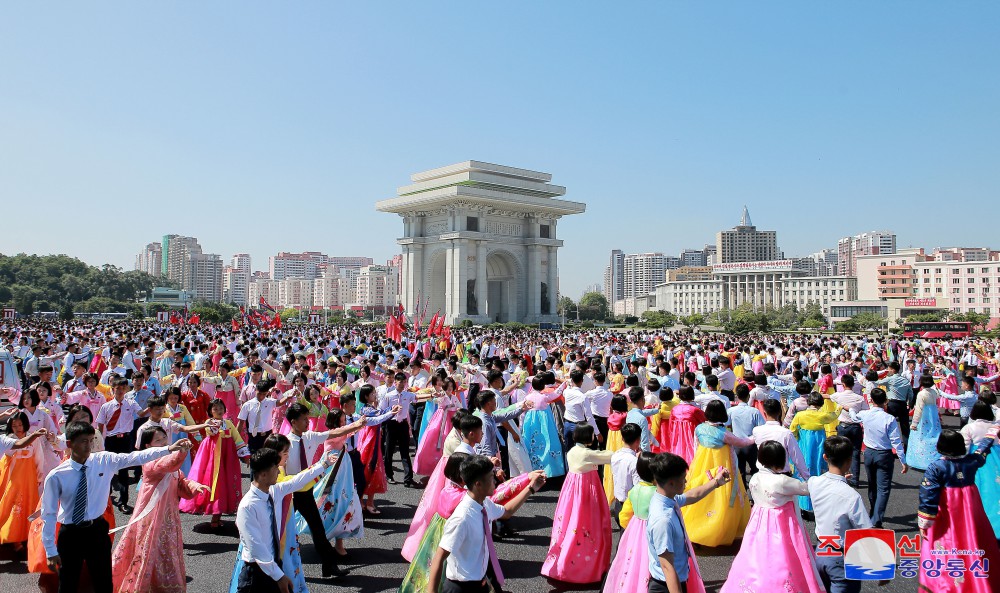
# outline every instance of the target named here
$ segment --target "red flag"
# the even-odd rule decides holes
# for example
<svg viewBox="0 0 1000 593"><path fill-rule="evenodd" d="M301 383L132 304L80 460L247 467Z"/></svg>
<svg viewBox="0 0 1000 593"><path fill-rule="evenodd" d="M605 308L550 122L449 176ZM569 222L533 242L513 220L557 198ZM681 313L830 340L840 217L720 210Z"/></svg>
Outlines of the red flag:
<svg viewBox="0 0 1000 593"><path fill-rule="evenodd" d="M437 329L437 325L439 317L439 312L436 312L430 321L428 327L427 333L428 337L434 336Z"/></svg>
<svg viewBox="0 0 1000 593"><path fill-rule="evenodd" d="M179 317L175 311L171 311L170 314L170 323L173 324L178 324L181 322L180 321Z"/></svg>
<svg viewBox="0 0 1000 593"><path fill-rule="evenodd" d="M194 314L189 317L188 322L190 324L198 324L200 320L200 316L198 314Z"/></svg>
<svg viewBox="0 0 1000 593"><path fill-rule="evenodd" d="M398 308L397 322L402 329L407 323L407 319L402 304L400 304Z"/></svg>
<svg viewBox="0 0 1000 593"><path fill-rule="evenodd" d="M238 331L240 326L239 322L237 320L233 319L231 322L232 330L234 331Z"/></svg>
<svg viewBox="0 0 1000 593"><path fill-rule="evenodd" d="M444 326L443 330L441 335L450 341L451 337L451 330L450 326Z"/></svg>
<svg viewBox="0 0 1000 593"><path fill-rule="evenodd" d="M280 314L276 313L274 318L272 322L272 327L280 329L282 326L282 322L280 316Z"/></svg>

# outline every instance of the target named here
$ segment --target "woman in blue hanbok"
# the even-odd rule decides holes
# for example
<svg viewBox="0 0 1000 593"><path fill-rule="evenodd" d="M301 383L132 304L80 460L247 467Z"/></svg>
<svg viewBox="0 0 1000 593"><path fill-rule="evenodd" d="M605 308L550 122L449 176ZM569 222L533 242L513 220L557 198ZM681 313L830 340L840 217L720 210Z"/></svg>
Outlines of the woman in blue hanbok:
<svg viewBox="0 0 1000 593"><path fill-rule="evenodd" d="M537 376L532 379L532 389L523 398L532 402L533 407L524 414L521 426L522 442L528 454L533 470L544 470L547 477L561 476L567 472L559 433L550 404L561 396L566 383L555 389L545 392L545 377Z"/></svg>
<svg viewBox="0 0 1000 593"><path fill-rule="evenodd" d="M911 421L910 432L906 454L906 461L909 466L919 470L926 470L932 462L940 458L937 448L938 439L941 433L941 426L937 404L939 393L934 386L934 379L929 375L923 375L920 379L920 390L916 397L916 403Z"/></svg>

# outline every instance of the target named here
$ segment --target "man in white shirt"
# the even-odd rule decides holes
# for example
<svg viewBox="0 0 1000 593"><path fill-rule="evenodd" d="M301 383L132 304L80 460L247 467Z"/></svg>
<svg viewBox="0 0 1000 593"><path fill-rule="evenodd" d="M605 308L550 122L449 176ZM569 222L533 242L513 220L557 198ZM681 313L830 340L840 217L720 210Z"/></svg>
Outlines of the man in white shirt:
<svg viewBox="0 0 1000 593"><path fill-rule="evenodd" d="M404 469L404 484L408 487L418 487L413 478L413 472L410 454L410 428L409 419L411 407L416 400L415 394L407 389L407 377L405 373L397 372L394 377L394 383L390 386L380 388L380 393L378 398L379 409L383 410L399 406L399 412L392 418L385 422L385 432L386 442L385 467L389 484L396 484L392 462L393 453L398 449Z"/></svg>
<svg viewBox="0 0 1000 593"><path fill-rule="evenodd" d="M135 440L132 430L137 417L144 417L148 415L148 411L141 408L134 400L125 398L129 381L120 377L113 380L112 387L113 399L102 405L94 422L105 437L105 449L109 452L127 454L133 452ZM131 508L128 504L130 479L128 469L122 469L112 481L112 486L116 488L119 494L117 506L123 513L131 514Z"/></svg>
<svg viewBox="0 0 1000 593"><path fill-rule="evenodd" d="M325 456L322 461L302 471L289 480L278 482L280 455L277 451L265 448L252 454L250 461L252 485L239 504L236 520L241 542L243 546L241 556L243 563L237 578L237 593L253 593L271 591L289 593L293 590L291 579L283 572L280 557L281 534L285 524L278 525L278 518L284 516L287 495L300 489L321 475L335 460L335 455ZM313 540L326 539L323 531Z"/></svg>
<svg viewBox="0 0 1000 593"><path fill-rule="evenodd" d="M728 408L731 404L731 400L722 395L718 391L719 379L714 375L707 375L705 378L705 384L708 389L707 393L697 395L694 400L694 404L704 410L710 401L717 400L723 403Z"/></svg>
<svg viewBox="0 0 1000 593"><path fill-rule="evenodd" d="M139 452L124 454L108 452L91 453L92 441L96 429L86 422L71 422L66 429L66 440L71 456L50 472L45 479L41 504L42 540L49 568L58 574L60 591L74 591L78 589L81 569L86 561L94 591L102 592L112 591L111 541L108 537L109 526L103 517L114 475L179 450L189 450L191 445L187 439L180 440L168 447L151 447ZM57 543L56 536L56 522L61 524Z"/></svg>
<svg viewBox="0 0 1000 593"><path fill-rule="evenodd" d="M586 398L590 401L592 415L598 427L598 431L601 436L599 440L599 448L603 450L606 444L608 432L608 419L611 411L610 406L614 394L605 387L606 375L603 371L599 371L594 374L595 388L585 393Z"/></svg>
<svg viewBox="0 0 1000 593"><path fill-rule="evenodd" d="M251 454L261 449L265 440L272 432L272 415L277 402L270 395L271 390L274 386L274 382L269 379L261 379L255 385L255 397L243 403L237 417L237 431L243 433L244 427L247 438L247 444Z"/></svg>
<svg viewBox="0 0 1000 593"><path fill-rule="evenodd" d="M308 409L303 404L293 403L287 410L285 416L291 428L288 437L290 444L289 454L285 469L287 475L292 476L308 469L319 448L328 439L353 434L365 426L365 418L360 419L347 426L320 432L307 430L309 425ZM311 533L324 535L313 538L314 546L322 560L322 573L324 578L344 576L346 572L337 566L337 556L325 533L325 528L312 492L313 483L311 482L293 493L293 499L295 508L307 522Z"/></svg>
<svg viewBox="0 0 1000 593"><path fill-rule="evenodd" d="M789 472L793 466L801 479L807 479L811 476L797 441L794 435L789 429L784 427L778 419L781 417L781 403L773 398L763 401L762 406L764 410L765 424L754 428L752 432L752 437L759 448L762 443L769 441L775 441L781 443L786 451L786 462L783 472ZM764 469L762 464L758 461L757 465L758 469Z"/></svg>
<svg viewBox="0 0 1000 593"><path fill-rule="evenodd" d="M473 456L462 464L461 473L467 492L445 525L438 548L431 562L428 583L428 593L486 593L490 591L502 591L504 581L490 527L490 522L511 518L530 495L536 492L545 482L544 472L533 471L530 486L502 506L488 499L495 491L492 461L483 456ZM447 559L443 585L442 570Z"/></svg>
<svg viewBox="0 0 1000 593"><path fill-rule="evenodd" d="M564 391L565 405L563 430L564 442L569 443L573 442L573 433L578 424L589 424L598 432L598 428L592 414L591 403L581 388L584 375L583 371L575 368L570 374L571 386ZM604 439L599 434L599 440Z"/></svg>
<svg viewBox="0 0 1000 593"><path fill-rule="evenodd" d="M628 495L629 490L640 481L636 469L641 440L641 429L635 424L628 423L621 427L620 435L625 445L613 454L611 461L611 468L613 479L615 499L611 506L612 517L620 527L618 515Z"/></svg>

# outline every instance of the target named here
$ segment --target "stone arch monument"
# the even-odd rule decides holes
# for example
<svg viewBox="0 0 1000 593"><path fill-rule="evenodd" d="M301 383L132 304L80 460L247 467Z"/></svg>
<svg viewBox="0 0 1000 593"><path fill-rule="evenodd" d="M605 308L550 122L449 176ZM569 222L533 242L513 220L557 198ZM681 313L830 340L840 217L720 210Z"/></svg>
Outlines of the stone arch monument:
<svg viewBox="0 0 1000 593"><path fill-rule="evenodd" d="M377 202L376 210L399 214L404 220L404 235L396 241L402 246L401 302L408 313L413 313L419 304L427 303L428 320L438 309L444 313L446 322L452 324L468 319L476 323L517 321L528 323L556 322L558 279L557 250L564 243L557 238L557 221L563 216L585 212L585 204L555 198L565 194L565 188L550 184L551 174L475 161L465 162L411 175L412 184L398 189L397 197Z"/></svg>

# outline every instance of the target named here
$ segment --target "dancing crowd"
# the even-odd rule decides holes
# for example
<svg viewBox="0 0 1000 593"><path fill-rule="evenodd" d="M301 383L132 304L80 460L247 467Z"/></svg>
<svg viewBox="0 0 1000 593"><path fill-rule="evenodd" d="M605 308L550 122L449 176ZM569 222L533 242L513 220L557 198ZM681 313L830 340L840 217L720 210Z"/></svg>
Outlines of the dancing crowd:
<svg viewBox="0 0 1000 593"><path fill-rule="evenodd" d="M423 491L400 553L410 565L399 592L501 592L505 581L494 538L516 537L518 510L540 489L559 490L540 578L617 593L705 591L696 551L739 544L723 593L860 591L845 562L845 531L883 526L896 472L920 471L919 504L904 521L918 530L919 584L926 591L1000 591L1000 577L989 569L1000 560L1000 471L997 342L989 339L910 339L853 335L734 335L664 331L456 329L446 337L409 333L396 342L372 326L306 326L272 329L120 322L50 322L17 320L0 327L0 421L0 545L63 592L79 590L83 568L98 593L185 592L183 514L206 516L209 531L237 528L240 538L228 589L233 592L306 592L301 545L314 545L325 580L365 588L340 567L394 485ZM612 531L622 531L615 550Z"/></svg>

